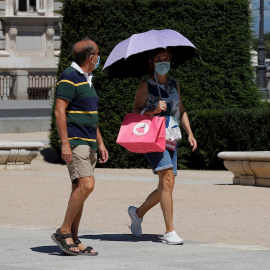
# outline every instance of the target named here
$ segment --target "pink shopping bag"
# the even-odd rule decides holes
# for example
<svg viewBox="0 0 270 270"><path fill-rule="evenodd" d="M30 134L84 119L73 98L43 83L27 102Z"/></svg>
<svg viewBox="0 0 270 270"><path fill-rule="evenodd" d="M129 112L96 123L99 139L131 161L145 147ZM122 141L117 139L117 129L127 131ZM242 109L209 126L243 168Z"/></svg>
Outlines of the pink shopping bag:
<svg viewBox="0 0 270 270"><path fill-rule="evenodd" d="M117 143L124 147L131 152L140 153L161 152L165 151L166 144L165 123L165 117L155 116L153 117L136 114L129 113L126 114L120 129L116 143Z"/></svg>

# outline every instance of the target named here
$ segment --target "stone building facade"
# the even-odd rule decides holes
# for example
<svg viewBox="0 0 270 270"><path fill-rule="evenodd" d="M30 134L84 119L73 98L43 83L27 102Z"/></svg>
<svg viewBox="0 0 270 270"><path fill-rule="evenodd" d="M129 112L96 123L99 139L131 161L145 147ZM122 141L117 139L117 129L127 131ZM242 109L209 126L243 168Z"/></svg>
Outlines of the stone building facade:
<svg viewBox="0 0 270 270"><path fill-rule="evenodd" d="M54 88L58 62L58 57L60 50L60 15L57 11L61 8L61 2L54 0L0 0L0 100L13 99L51 99Z"/></svg>

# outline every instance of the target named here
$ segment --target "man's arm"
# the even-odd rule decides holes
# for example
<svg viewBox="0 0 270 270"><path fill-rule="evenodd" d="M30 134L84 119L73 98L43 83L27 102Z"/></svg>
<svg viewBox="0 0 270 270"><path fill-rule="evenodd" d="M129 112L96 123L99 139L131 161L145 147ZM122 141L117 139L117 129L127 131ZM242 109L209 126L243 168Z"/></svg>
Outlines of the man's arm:
<svg viewBox="0 0 270 270"><path fill-rule="evenodd" d="M62 145L61 150L62 154L62 158L66 163L70 163L72 159L72 153L68 137L67 126L66 112L65 112L67 107L69 103L69 101L64 99L58 98L56 100L55 112L56 122L58 132L61 142Z"/></svg>
<svg viewBox="0 0 270 270"><path fill-rule="evenodd" d="M108 152L103 141L101 134L99 130L99 127L97 127L97 140L98 148L100 155L99 161L100 163L104 163L107 162L107 161L109 157Z"/></svg>

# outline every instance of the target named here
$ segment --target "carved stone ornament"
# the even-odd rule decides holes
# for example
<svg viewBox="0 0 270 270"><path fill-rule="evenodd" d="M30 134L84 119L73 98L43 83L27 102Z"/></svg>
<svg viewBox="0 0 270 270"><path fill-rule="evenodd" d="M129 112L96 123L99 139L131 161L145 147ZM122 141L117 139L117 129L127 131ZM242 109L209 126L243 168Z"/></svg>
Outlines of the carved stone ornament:
<svg viewBox="0 0 270 270"><path fill-rule="evenodd" d="M18 32L17 28L10 28L9 31L9 36L10 44L9 48L10 46L10 50L15 50L16 46L16 37L18 33Z"/></svg>

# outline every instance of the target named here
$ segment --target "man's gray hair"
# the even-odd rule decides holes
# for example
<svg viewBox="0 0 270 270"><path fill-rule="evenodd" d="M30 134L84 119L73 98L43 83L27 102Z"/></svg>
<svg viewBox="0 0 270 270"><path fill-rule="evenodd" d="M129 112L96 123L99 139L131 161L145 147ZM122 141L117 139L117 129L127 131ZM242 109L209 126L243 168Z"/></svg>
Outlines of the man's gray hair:
<svg viewBox="0 0 270 270"><path fill-rule="evenodd" d="M93 41L89 38L84 38L84 39L76 43L73 47L73 61L77 63L79 65L83 63L87 58L94 54L97 49L95 45L94 46L94 41Z"/></svg>

